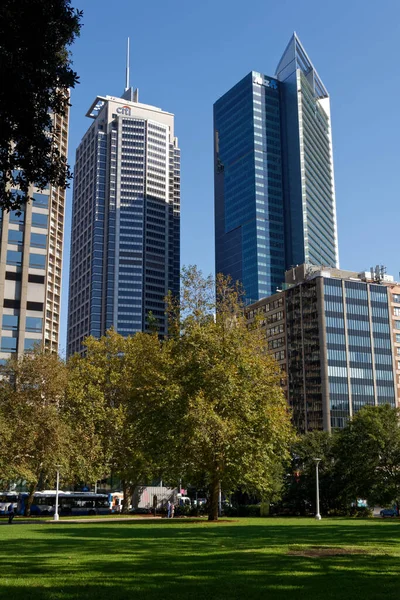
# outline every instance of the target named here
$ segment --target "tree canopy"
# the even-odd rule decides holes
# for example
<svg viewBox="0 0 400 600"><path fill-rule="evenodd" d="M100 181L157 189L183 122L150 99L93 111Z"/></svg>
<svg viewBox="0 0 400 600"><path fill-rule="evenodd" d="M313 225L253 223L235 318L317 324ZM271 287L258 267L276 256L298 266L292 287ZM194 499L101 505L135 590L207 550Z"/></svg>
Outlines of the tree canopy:
<svg viewBox="0 0 400 600"><path fill-rule="evenodd" d="M365 406L353 417L346 428L341 432L337 452L337 470L346 498L365 498L371 503L376 503L384 505L400 501L400 410L387 405L377 406Z"/></svg>
<svg viewBox="0 0 400 600"><path fill-rule="evenodd" d="M134 336L125 338L111 329L101 339L89 338L85 341L86 351L84 357L74 356L69 365L70 372L67 408L71 418L75 423L75 435L86 445L86 452L92 456L92 480L96 480L112 470L115 476L121 480L124 494L124 509L128 509L135 487L156 478L168 470L165 447L172 453L172 445L169 439L174 427L168 425L174 421L170 351L168 342L161 343L156 333L138 333ZM87 473L86 460L82 469Z"/></svg>
<svg viewBox="0 0 400 600"><path fill-rule="evenodd" d="M0 108L0 209L19 209L28 199L29 185L33 183L42 190L49 183L65 188L71 174L65 158L60 151L57 142L58 131L52 115L65 115L69 104L69 89L74 87L78 81L78 75L71 67L71 56L68 49L80 32L82 12L71 7L70 0L3 0L0 4Z"/></svg>
<svg viewBox="0 0 400 600"><path fill-rule="evenodd" d="M172 330L175 334L174 345L175 376L179 387L182 419L178 422L182 448L182 469L188 480L205 482L210 492L209 520L216 520L218 513L218 497L220 485L226 493L240 486L245 490L267 497L275 487L277 466L289 458L288 450L292 435L289 412L280 384L281 373L278 365L267 351L265 334L260 327L248 328L241 299L241 290L227 279L219 275L216 282L205 277L193 266L183 272L180 309L171 311Z"/></svg>
<svg viewBox="0 0 400 600"><path fill-rule="evenodd" d="M15 480L20 479L25 480L30 494L28 502L28 514L34 493L40 484L44 486L53 481L58 464L66 475L69 471L70 443L70 426L63 414L67 376L65 365L57 355L37 350L32 354L26 354L19 359L14 359L10 361L0 380L0 427L5 428L7 448L2 449L9 465L1 475L1 479Z"/></svg>

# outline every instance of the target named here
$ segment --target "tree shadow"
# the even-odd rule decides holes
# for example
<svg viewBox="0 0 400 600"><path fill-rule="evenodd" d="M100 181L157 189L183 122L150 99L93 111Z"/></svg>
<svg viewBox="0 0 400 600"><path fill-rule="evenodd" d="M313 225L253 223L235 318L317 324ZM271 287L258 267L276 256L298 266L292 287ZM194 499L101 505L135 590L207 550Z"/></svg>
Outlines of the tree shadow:
<svg viewBox="0 0 400 600"><path fill-rule="evenodd" d="M218 525L179 523L166 526L160 522L149 524L108 524L40 526L26 528L26 536L7 540L0 555L0 597L9 600L85 600L121 600L138 593L148 598L234 599L238 598L284 600L325 599L397 599L400 593L399 526L394 523L327 522L316 525L306 520L300 524L257 523L241 525ZM342 556L309 557L287 554L291 547L324 546L365 547L366 554ZM29 529L34 537L29 541Z"/></svg>

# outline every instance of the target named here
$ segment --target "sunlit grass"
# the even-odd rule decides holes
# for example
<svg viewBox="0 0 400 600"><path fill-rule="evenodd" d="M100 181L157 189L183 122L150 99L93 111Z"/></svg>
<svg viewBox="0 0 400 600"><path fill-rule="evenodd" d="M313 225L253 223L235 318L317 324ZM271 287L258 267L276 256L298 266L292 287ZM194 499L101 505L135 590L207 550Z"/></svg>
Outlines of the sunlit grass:
<svg viewBox="0 0 400 600"><path fill-rule="evenodd" d="M149 523L134 519L127 523L110 522L13 525L0 526L0 597L9 600L116 600L134 598L193 599L296 599L353 600L398 599L400 595L400 522L369 520L334 519L317 522L312 519L289 519L250 519L230 520L214 524L205 522L157 520Z"/></svg>

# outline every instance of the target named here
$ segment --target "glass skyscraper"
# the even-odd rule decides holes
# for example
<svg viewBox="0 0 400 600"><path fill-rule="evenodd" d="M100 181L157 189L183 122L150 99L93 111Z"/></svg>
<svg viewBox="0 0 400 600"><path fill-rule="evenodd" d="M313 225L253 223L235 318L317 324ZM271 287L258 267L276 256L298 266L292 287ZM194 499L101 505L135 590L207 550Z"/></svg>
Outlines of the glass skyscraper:
<svg viewBox="0 0 400 600"><path fill-rule="evenodd" d="M299 40L294 33L280 61L274 78L252 71L214 104L215 213L216 270L242 282L248 303L274 293L284 279L284 270L301 263L338 267L338 254L329 95Z"/></svg>
<svg viewBox="0 0 400 600"><path fill-rule="evenodd" d="M99 337L112 327L124 336L147 330L149 313L155 318L160 336L167 332L165 297L169 291L179 295L180 249L180 152L177 139L174 135L174 115L153 106L139 103L137 90L127 87L122 97L98 96L86 115L94 120L77 148L74 185L71 248L67 355L82 351L82 341L89 335Z"/></svg>

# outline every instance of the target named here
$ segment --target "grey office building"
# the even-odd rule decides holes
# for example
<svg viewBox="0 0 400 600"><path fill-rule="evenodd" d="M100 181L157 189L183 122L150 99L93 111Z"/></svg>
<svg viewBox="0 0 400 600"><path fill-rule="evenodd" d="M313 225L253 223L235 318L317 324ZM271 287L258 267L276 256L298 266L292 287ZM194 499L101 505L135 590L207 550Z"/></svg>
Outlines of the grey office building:
<svg viewBox="0 0 400 600"><path fill-rule="evenodd" d="M137 90L127 86L122 97L97 96L87 114L93 121L77 149L74 181L67 346L67 355L82 351L82 342L89 334L100 338L111 326L124 336L147 330L149 312L155 317L160 335L166 334L165 297L169 290L175 295L179 294L180 248L180 152L174 132L174 115L156 107L140 103Z"/></svg>
<svg viewBox="0 0 400 600"><path fill-rule="evenodd" d="M384 405L398 406L400 379L400 319L400 286L389 276L378 277L368 272L356 272L305 265L287 271L284 290L249 306L246 313L251 322L257 314L262 316L270 351L278 362L286 375L283 382L295 426L301 432L323 429L328 430L341 428L365 405Z"/></svg>
<svg viewBox="0 0 400 600"><path fill-rule="evenodd" d="M214 153L216 270L242 282L249 303L274 293L284 278L285 269L305 263L338 268L338 250L329 94L295 33L279 62L274 78L253 70L214 104Z"/></svg>

